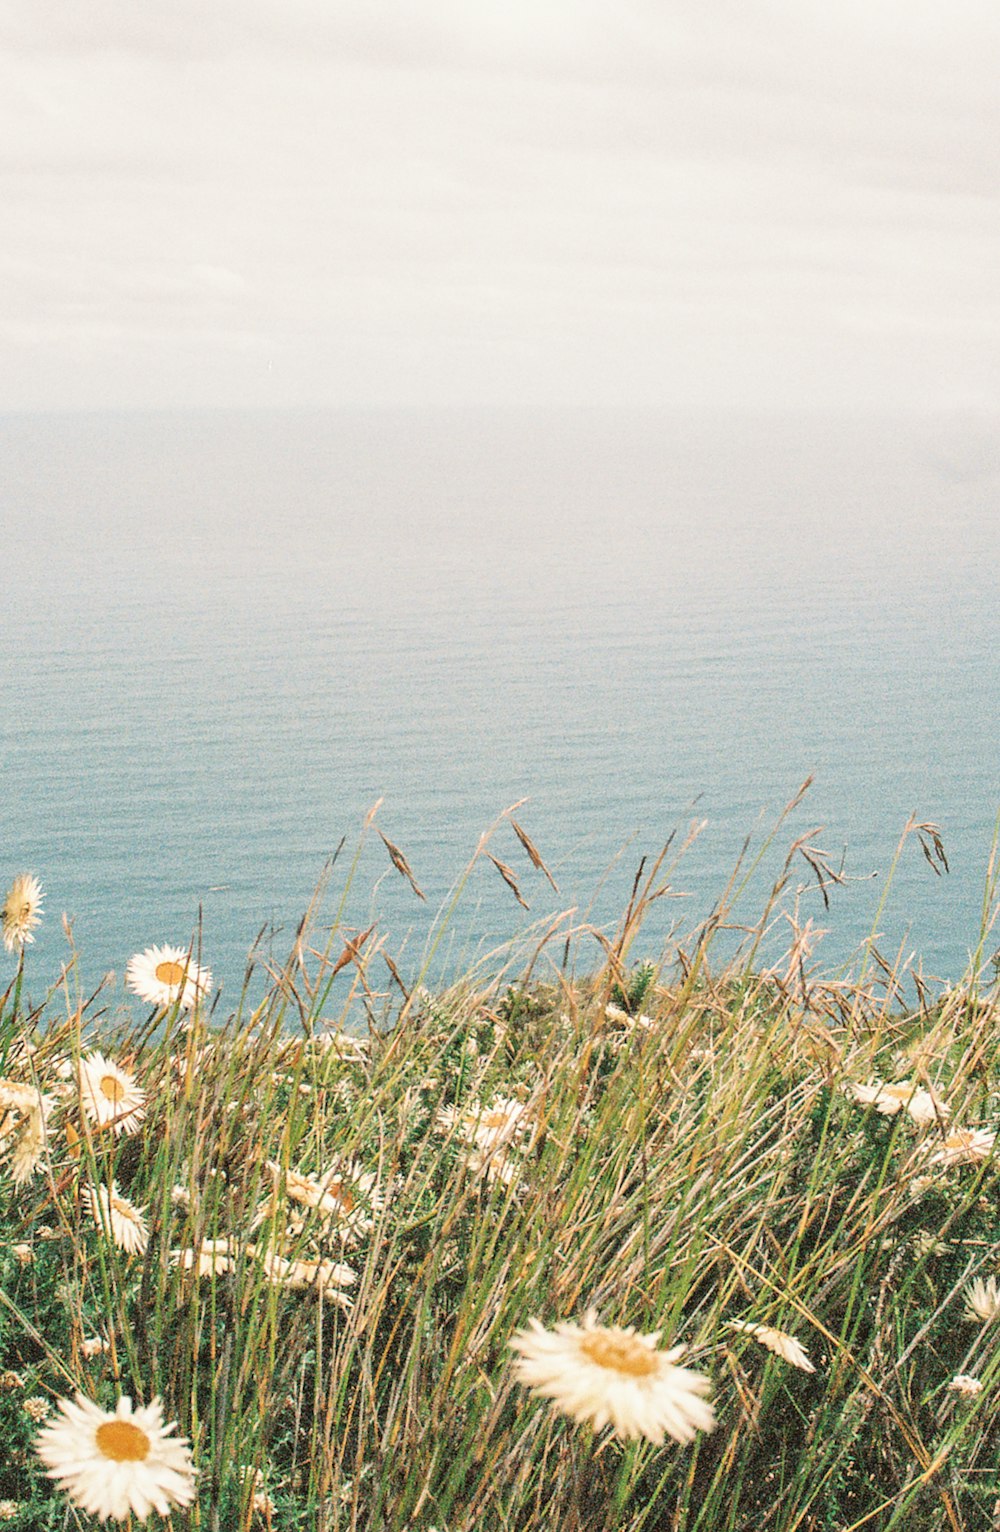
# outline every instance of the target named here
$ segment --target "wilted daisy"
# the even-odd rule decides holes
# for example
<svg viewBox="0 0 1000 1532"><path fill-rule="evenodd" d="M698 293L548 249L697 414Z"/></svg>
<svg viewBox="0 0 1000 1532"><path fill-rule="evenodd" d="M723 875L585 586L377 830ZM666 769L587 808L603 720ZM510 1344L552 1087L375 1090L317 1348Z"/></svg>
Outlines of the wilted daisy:
<svg viewBox="0 0 1000 1532"><path fill-rule="evenodd" d="M80 1060L79 1069L80 1098L84 1112L89 1121L99 1127L110 1126L115 1134L132 1134L138 1130L145 1115L145 1092L136 1084L134 1076L100 1052L92 1052Z"/></svg>
<svg viewBox="0 0 1000 1532"><path fill-rule="evenodd" d="M700 1373L673 1365L686 1349L683 1345L667 1351L656 1349L660 1332L640 1335L632 1328L598 1326L595 1309L586 1312L581 1326L570 1322L557 1323L551 1332L533 1318L509 1342L519 1356L514 1365L515 1377L535 1394L552 1400L557 1409L578 1423L588 1423L597 1431L608 1425L622 1439L646 1438L659 1446L666 1435L681 1443L692 1442L698 1430L709 1431L715 1426L714 1410L707 1399L711 1381Z"/></svg>
<svg viewBox="0 0 1000 1532"><path fill-rule="evenodd" d="M984 1280L979 1277L965 1287L964 1294L966 1300L965 1317L973 1321L978 1320L988 1324L1000 1318L1000 1285L994 1276Z"/></svg>
<svg viewBox="0 0 1000 1532"><path fill-rule="evenodd" d="M876 1082L870 1085L852 1084L848 1086L849 1093L860 1103L873 1105L878 1112L884 1115L894 1115L904 1109L917 1124L925 1125L950 1116L950 1110L934 1091L921 1089L910 1079L891 1084Z"/></svg>
<svg viewBox="0 0 1000 1532"><path fill-rule="evenodd" d="M498 1097L488 1106L473 1102L463 1108L445 1107L438 1112L436 1120L440 1127L449 1131L455 1130L468 1142L483 1151L489 1152L524 1135L529 1126L524 1103L514 1098Z"/></svg>
<svg viewBox="0 0 1000 1532"><path fill-rule="evenodd" d="M196 1472L186 1438L172 1436L176 1423L163 1424L163 1405L157 1397L148 1405L134 1410L129 1396L120 1397L115 1412L106 1412L78 1392L73 1400L59 1400L60 1417L41 1430L34 1446L50 1477L57 1481L72 1503L104 1522L133 1515L143 1521L154 1511L166 1517L174 1506L186 1507L194 1500Z"/></svg>
<svg viewBox="0 0 1000 1532"><path fill-rule="evenodd" d="M82 1195L96 1224L121 1248L130 1254L142 1254L148 1245L148 1231L143 1212L119 1193L116 1182L112 1181L110 1189L103 1185L84 1187Z"/></svg>
<svg viewBox="0 0 1000 1532"><path fill-rule="evenodd" d="M972 1375L962 1374L956 1374L948 1385L948 1390L970 1397L974 1397L981 1393L984 1386L981 1381Z"/></svg>
<svg viewBox="0 0 1000 1532"><path fill-rule="evenodd" d="M756 1323L733 1320L728 1322L728 1328L752 1335L762 1346L779 1356L791 1365L812 1374L816 1369L799 1341L788 1333L778 1329Z"/></svg>
<svg viewBox="0 0 1000 1532"><path fill-rule="evenodd" d="M936 1163L949 1166L965 1163L978 1164L989 1158L993 1151L996 1134L992 1131L977 1129L957 1129L947 1135L943 1142L929 1158L928 1163Z"/></svg>
<svg viewBox="0 0 1000 1532"><path fill-rule="evenodd" d="M126 969L126 984L131 991L150 1004L165 1007L177 1004L183 1009L190 1009L210 992L212 979L210 971L200 966L184 948L170 946L153 946L129 959Z"/></svg>
<svg viewBox="0 0 1000 1532"><path fill-rule="evenodd" d="M29 874L21 874L15 878L8 892L0 914L4 944L9 952L34 942L33 930L40 922L42 890L37 878Z"/></svg>

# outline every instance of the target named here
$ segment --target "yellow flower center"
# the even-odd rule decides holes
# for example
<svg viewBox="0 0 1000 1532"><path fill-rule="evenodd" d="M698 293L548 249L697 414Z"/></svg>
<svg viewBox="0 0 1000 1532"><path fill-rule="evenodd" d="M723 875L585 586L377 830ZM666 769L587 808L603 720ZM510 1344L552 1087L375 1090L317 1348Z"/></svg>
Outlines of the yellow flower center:
<svg viewBox="0 0 1000 1532"><path fill-rule="evenodd" d="M163 961L156 966L155 973L156 980L170 987L180 984L184 979L184 968L175 961Z"/></svg>
<svg viewBox="0 0 1000 1532"><path fill-rule="evenodd" d="M492 1130L497 1130L502 1129L508 1126L509 1122L508 1116L503 1111L495 1111L485 1115L482 1119L483 1125Z"/></svg>
<svg viewBox="0 0 1000 1532"><path fill-rule="evenodd" d="M596 1332L587 1334L580 1340L580 1348L588 1360L601 1367L637 1378L649 1376L658 1371L659 1363L656 1353L633 1336Z"/></svg>
<svg viewBox="0 0 1000 1532"><path fill-rule="evenodd" d="M100 1425L96 1432L97 1447L103 1456L115 1462L136 1462L145 1460L149 1453L151 1442L147 1434L137 1425L129 1421L116 1418Z"/></svg>
<svg viewBox="0 0 1000 1532"><path fill-rule="evenodd" d="M99 1088L104 1097L111 1102L116 1103L121 1100L126 1093L124 1086L118 1078L111 1074L107 1074L100 1079Z"/></svg>
<svg viewBox="0 0 1000 1532"><path fill-rule="evenodd" d="M348 1187L341 1181L333 1181L326 1189L327 1193L338 1203L344 1214L350 1214L355 1207L356 1199Z"/></svg>

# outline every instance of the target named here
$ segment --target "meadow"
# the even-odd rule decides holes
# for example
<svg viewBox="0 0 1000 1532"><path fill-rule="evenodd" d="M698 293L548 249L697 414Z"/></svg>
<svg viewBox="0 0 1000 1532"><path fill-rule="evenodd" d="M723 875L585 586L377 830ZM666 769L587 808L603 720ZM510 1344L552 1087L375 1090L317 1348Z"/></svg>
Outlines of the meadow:
<svg viewBox="0 0 1000 1532"><path fill-rule="evenodd" d="M0 1170L4 1191L0 1287L0 1521L14 1528L94 1527L93 1513L130 1527L491 1532L853 1532L859 1528L980 1531L1000 1525L997 1388L1000 1377L1000 1229L997 1222L998 1033L994 853L967 976L943 993L869 939L848 971L825 972L815 953L813 919L839 874L808 836L789 846L752 921L738 903L766 848L749 853L700 927L659 954L645 949L648 914L669 891L683 846L642 863L616 929L595 931L565 911L445 983L403 974L382 932L323 919L319 893L282 966L249 963L245 993L223 1014L199 946L151 948L128 965L132 1011L78 990L72 953L53 992L29 1003L32 935L44 913L37 881L17 878L2 912L9 960L0 1016ZM936 827L910 820L896 854L945 857ZM518 826L525 864L546 871L540 852ZM413 879L404 852L385 842L395 872ZM494 861L516 898L517 868Z"/></svg>

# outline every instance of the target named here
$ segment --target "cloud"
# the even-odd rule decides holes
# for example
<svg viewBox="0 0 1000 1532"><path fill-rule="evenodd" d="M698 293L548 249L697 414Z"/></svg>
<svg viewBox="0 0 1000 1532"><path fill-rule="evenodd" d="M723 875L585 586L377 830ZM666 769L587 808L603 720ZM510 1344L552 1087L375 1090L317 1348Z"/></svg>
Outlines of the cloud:
<svg viewBox="0 0 1000 1532"><path fill-rule="evenodd" d="M84 12L68 0L17 0L0 75L0 181L9 232L0 260L0 402L114 395L146 370L137 397L171 403L229 390L219 402L308 402L357 397L690 397L728 397L751 385L769 398L888 392L910 400L962 384L987 399L998 385L998 313L991 289L1000 225L993 173L998 114L991 61L1000 21L986 5L847 4L842 9L785 0L748 6L554 1L474 10L458 0L379 5L302 0L136 7L123 0L100 0Z"/></svg>

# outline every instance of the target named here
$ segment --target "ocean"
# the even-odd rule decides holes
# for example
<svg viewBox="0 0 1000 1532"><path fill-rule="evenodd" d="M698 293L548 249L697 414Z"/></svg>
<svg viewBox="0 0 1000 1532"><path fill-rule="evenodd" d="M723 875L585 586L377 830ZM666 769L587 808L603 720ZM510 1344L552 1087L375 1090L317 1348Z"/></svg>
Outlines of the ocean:
<svg viewBox="0 0 1000 1532"><path fill-rule="evenodd" d="M714 908L748 835L756 849L807 775L814 783L776 836L730 924L752 923L792 841L807 833L843 874L826 909L816 888L801 893L798 920L824 930L812 960L832 974L877 930L879 950L938 984L958 980L980 940L984 890L1000 796L1000 474L994 421L972 415L910 417L468 410L26 415L0 419L4 658L0 777L0 882L30 869L45 887L45 920L28 955L26 988L40 1001L69 958L64 912L79 956L71 987L89 991L111 970L105 1003L120 1003L127 957L153 943L200 941L202 957L235 1005L250 946L280 962L327 862L341 846L316 922L362 929L375 922L408 984L418 975L452 890L486 829L511 805L559 884L555 892L502 821L487 848L515 874L527 911L485 856L475 864L436 947L432 974L456 973L554 913L612 934L641 861L701 824L629 956L670 959ZM894 853L910 814L939 825L950 871L935 873L911 834L876 923ZM394 869L373 828L352 871L366 813L381 798L375 825L404 852L425 900ZM582 933L572 949L578 971L600 961L598 938ZM777 963L792 931L779 917L763 954ZM799 855L791 888L816 881ZM0 981L15 960L0 952Z"/></svg>

